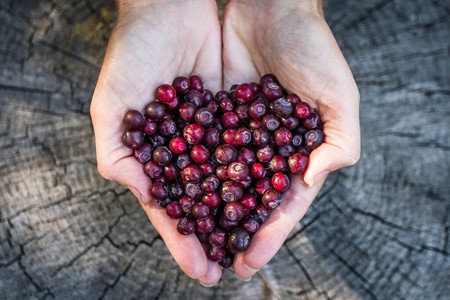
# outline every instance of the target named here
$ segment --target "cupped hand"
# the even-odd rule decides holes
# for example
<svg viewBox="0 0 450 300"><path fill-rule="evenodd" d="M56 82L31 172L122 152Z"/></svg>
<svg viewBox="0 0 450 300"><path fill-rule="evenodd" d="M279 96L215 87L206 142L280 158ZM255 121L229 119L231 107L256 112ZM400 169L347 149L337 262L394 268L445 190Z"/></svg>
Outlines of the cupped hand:
<svg viewBox="0 0 450 300"><path fill-rule="evenodd" d="M224 18L223 37L224 84L226 89L234 83L257 81L260 76L267 73L273 73L288 91L296 94L318 112L323 122L325 137L325 142L311 153L309 165L302 179L299 175L293 178L291 189L283 195L282 204L274 210L270 218L253 237L250 248L236 257L233 267L236 274L242 277L250 277L271 259L282 245L291 230L303 216L320 189L328 173L343 167L356 163L360 154L359 104L359 93L351 72L330 29L324 19L320 1L312 0L299 1L245 0L232 0L227 5Z"/></svg>
<svg viewBox="0 0 450 300"><path fill-rule="evenodd" d="M94 94L91 106L91 113L95 134L98 168L101 175L108 179L116 181L127 187L139 198L144 209L152 223L161 235L174 258L187 275L208 284L217 282L221 276L221 269L218 264L208 261L202 246L195 235L185 236L179 234L176 229L177 221L168 218L165 212L151 198L149 191L151 184L150 179L143 173L143 166L133 157L133 151L123 146L120 140L124 130L121 121L126 111L132 109L143 111L146 105L154 99L154 92L161 83L171 83L174 78L180 75L199 74L205 81L206 87L214 91L220 90L222 83L221 48L221 35L217 12L216 2L212 0L160 1L133 1L117 0L118 20L110 39L100 75Z"/></svg>

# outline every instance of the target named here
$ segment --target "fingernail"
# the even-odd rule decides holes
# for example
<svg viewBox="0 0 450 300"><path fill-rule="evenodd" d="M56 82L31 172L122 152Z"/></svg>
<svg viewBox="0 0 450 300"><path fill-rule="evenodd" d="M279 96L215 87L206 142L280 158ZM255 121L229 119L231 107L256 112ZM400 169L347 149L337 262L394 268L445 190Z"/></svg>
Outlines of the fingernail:
<svg viewBox="0 0 450 300"><path fill-rule="evenodd" d="M250 267L244 263L244 267L248 270L254 273L258 272L260 269L255 269Z"/></svg>
<svg viewBox="0 0 450 300"><path fill-rule="evenodd" d="M235 277L236 277L241 280L245 282L249 282L251 280L252 276L248 277L241 277L239 276L235 273L234 272Z"/></svg>
<svg viewBox="0 0 450 300"><path fill-rule="evenodd" d="M217 285L217 282L212 284L208 284L210 285L204 283L200 281L199 281L202 286L207 288L212 287Z"/></svg>
<svg viewBox="0 0 450 300"><path fill-rule="evenodd" d="M319 182L326 177L329 173L329 171L324 171L315 176L315 177L312 181L311 183L310 181L309 187L311 187L315 184Z"/></svg>

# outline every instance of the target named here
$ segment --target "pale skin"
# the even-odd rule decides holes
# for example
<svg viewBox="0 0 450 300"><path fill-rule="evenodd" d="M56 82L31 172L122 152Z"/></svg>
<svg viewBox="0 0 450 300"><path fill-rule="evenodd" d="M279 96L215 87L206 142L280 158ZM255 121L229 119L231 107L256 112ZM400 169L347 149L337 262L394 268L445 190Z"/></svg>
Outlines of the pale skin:
<svg viewBox="0 0 450 300"><path fill-rule="evenodd" d="M303 216L321 188L328 173L357 162L360 154L359 110L359 93L350 70L324 18L320 1L287 1L251 0L231 1L227 4L222 31L218 20L216 2L208 0L176 1L142 1L118 1L118 21L110 40L91 106L91 113L95 132L98 166L100 174L108 179L116 181L129 188L139 199L151 222L161 235L174 258L187 275L209 285L219 281L223 271L218 264L208 261L201 245L195 236L181 236L176 230L177 221L169 219L166 214L149 196L150 180L143 172L142 165L133 158L132 151L121 145L122 128L120 121L127 110L134 109L143 110L146 104L153 99L154 91L159 84L172 82L175 76L197 74L202 77L207 88L216 91L229 88L234 83L257 81L260 76L267 73L274 73L287 90L296 94L318 111L324 123L325 143L312 152L308 168L304 176L293 176L291 189L283 195L283 204L273 211L271 217L252 238L252 244L248 250L236 256L233 269L238 276L248 278L269 262L279 249L292 229Z"/></svg>

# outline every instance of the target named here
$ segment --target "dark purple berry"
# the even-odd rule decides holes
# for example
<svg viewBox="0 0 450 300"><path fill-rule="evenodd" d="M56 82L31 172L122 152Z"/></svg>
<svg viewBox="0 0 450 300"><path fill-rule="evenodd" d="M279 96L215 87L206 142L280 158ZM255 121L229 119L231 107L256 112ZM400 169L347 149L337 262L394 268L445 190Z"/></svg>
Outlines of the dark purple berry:
<svg viewBox="0 0 450 300"><path fill-rule="evenodd" d="M179 201L181 201L180 196L181 197L182 197L184 193L183 188L181 185L174 183L176 184L173 184L169 185L168 194L169 192L169 197L173 200L175 200L180 199Z"/></svg>
<svg viewBox="0 0 450 300"><path fill-rule="evenodd" d="M162 167L155 162L151 160L152 161L147 162L144 167L144 173L153 179L158 177L162 175L163 171L163 167Z"/></svg>
<svg viewBox="0 0 450 300"><path fill-rule="evenodd" d="M247 83L242 83L244 84L240 84L236 89L234 94L236 99L236 100L240 101L244 103L248 103L249 102L253 99L254 95L254 91L251 85Z"/></svg>
<svg viewBox="0 0 450 300"><path fill-rule="evenodd" d="M262 120L262 124L264 128L270 131L274 131L275 130L280 126L280 122L278 118L273 115L265 115Z"/></svg>
<svg viewBox="0 0 450 300"><path fill-rule="evenodd" d="M287 146L279 147L278 150L278 154L286 158L292 155L295 151L295 147L292 145L285 145Z"/></svg>
<svg viewBox="0 0 450 300"><path fill-rule="evenodd" d="M252 234L256 233L259 229L260 227L260 223L253 217L255 216L246 216L241 223L241 226L251 234Z"/></svg>
<svg viewBox="0 0 450 300"><path fill-rule="evenodd" d="M224 127L225 128L234 128L238 127L239 122L239 118L236 113L232 112L228 112L224 113L221 119L222 124Z"/></svg>
<svg viewBox="0 0 450 300"><path fill-rule="evenodd" d="M134 155L137 160L142 164L146 164L152 158L153 148L149 144L145 143L142 146L134 151Z"/></svg>
<svg viewBox="0 0 450 300"><path fill-rule="evenodd" d="M168 103L174 100L176 96L176 92L175 88L170 85L166 84L163 84L158 87L156 91L156 97L159 101L164 103Z"/></svg>
<svg viewBox="0 0 450 300"><path fill-rule="evenodd" d="M152 118L156 120L159 120L163 118L166 112L166 107L164 104L157 102L150 102L152 103L148 104L145 111L147 116Z"/></svg>
<svg viewBox="0 0 450 300"><path fill-rule="evenodd" d="M175 165L174 163L170 163L165 166L164 167L164 172L163 170L164 177L165 177L169 180L175 180L179 174L179 170L178 169Z"/></svg>
<svg viewBox="0 0 450 300"><path fill-rule="evenodd" d="M201 142L204 136L205 132L204 128L197 124L189 124L184 128L183 132L183 136L186 141L190 144L194 144L193 145L197 144Z"/></svg>
<svg viewBox="0 0 450 300"><path fill-rule="evenodd" d="M221 100L225 99L228 99L232 96L226 91L222 90L222 91L217 92L215 96L215 100L218 104Z"/></svg>
<svg viewBox="0 0 450 300"><path fill-rule="evenodd" d="M289 177L285 174L281 172L278 172L272 176L272 178L271 182L275 190L279 192L284 192L288 190L290 186L290 181Z"/></svg>
<svg viewBox="0 0 450 300"><path fill-rule="evenodd" d="M157 122L152 119L146 119L143 128L142 126L142 131L147 135L152 135L156 133L157 131Z"/></svg>
<svg viewBox="0 0 450 300"><path fill-rule="evenodd" d="M284 127L279 127L281 128L276 129L274 133L274 140L276 144L276 145L281 147L289 145L292 141L292 132L288 129Z"/></svg>
<svg viewBox="0 0 450 300"><path fill-rule="evenodd" d="M300 119L296 117L292 116L287 116L289 117L285 117L281 118L281 121L282 125L292 131L298 129L298 128L300 125Z"/></svg>
<svg viewBox="0 0 450 300"><path fill-rule="evenodd" d="M210 207L211 210L218 208L222 203L222 201L218 193L216 192L212 192L214 193L210 193L206 194L203 196L201 201Z"/></svg>
<svg viewBox="0 0 450 300"><path fill-rule="evenodd" d="M148 138L149 143L155 148L160 146L164 146L166 143L167 139L161 135L157 134L155 134L149 137Z"/></svg>
<svg viewBox="0 0 450 300"><path fill-rule="evenodd" d="M176 165L180 170L186 169L185 168L193 163L191 157L190 159L190 155L186 153L183 153L177 156L175 163Z"/></svg>
<svg viewBox="0 0 450 300"><path fill-rule="evenodd" d="M308 165L308 157L305 155L298 153L294 153L289 157L288 161L289 171L294 174L303 174L306 169Z"/></svg>
<svg viewBox="0 0 450 300"><path fill-rule="evenodd" d="M176 202L170 202L166 207L166 213L170 218L175 219L176 219L182 216L183 215L183 211L180 205Z"/></svg>
<svg viewBox="0 0 450 300"><path fill-rule="evenodd" d="M173 136L177 128L175 122L170 118L169 118L162 120L159 124L159 133L164 136L169 137L169 136Z"/></svg>
<svg viewBox="0 0 450 300"><path fill-rule="evenodd" d="M248 109L248 105L242 104L243 105L238 105L235 110L235 112L240 120L243 121L248 121L250 117L249 118Z"/></svg>
<svg viewBox="0 0 450 300"><path fill-rule="evenodd" d="M265 177L265 178L260 179L256 182L255 187L257 193L262 195L268 190L273 188L271 181L269 178Z"/></svg>
<svg viewBox="0 0 450 300"><path fill-rule="evenodd" d="M129 130L133 130L140 129L145 123L145 119L142 113L136 110L129 110L131 111L127 111L125 115L124 114L123 122L125 129Z"/></svg>
<svg viewBox="0 0 450 300"><path fill-rule="evenodd" d="M224 230L220 228L215 228L211 233L209 236L209 242L212 246L221 247L225 246L225 245L227 241L227 232Z"/></svg>
<svg viewBox="0 0 450 300"><path fill-rule="evenodd" d="M263 129L255 129L253 133L253 144L257 147L262 147L266 145L267 145L270 139L270 134L266 131Z"/></svg>
<svg viewBox="0 0 450 300"><path fill-rule="evenodd" d="M227 244L229 250L233 253L237 253L245 251L250 245L250 238L249 234L245 229L241 228L237 228L232 231L229 236Z"/></svg>
<svg viewBox="0 0 450 300"><path fill-rule="evenodd" d="M192 209L196 202L192 199L186 196L182 196L178 201L179 204L182 209L185 213L191 213L192 211Z"/></svg>
<svg viewBox="0 0 450 300"><path fill-rule="evenodd" d="M247 164L244 163L239 161L234 161L236 162L233 162L229 165L227 170L229 178L234 181L241 181L246 179L249 174L249 170Z"/></svg>
<svg viewBox="0 0 450 300"><path fill-rule="evenodd" d="M204 146L200 144L192 147L190 155L191 155L191 157L196 163L201 164L206 162L209 158L209 153L208 149Z"/></svg>
<svg viewBox="0 0 450 300"><path fill-rule="evenodd" d="M205 178L205 179L201 184L202 191L205 193L214 193L219 187L220 182L218 177L214 175L212 175Z"/></svg>
<svg viewBox="0 0 450 300"><path fill-rule="evenodd" d="M217 247L213 246L210 246L207 252L207 255L208 259L214 262L219 262L223 260L225 258L226 252L224 248Z"/></svg>
<svg viewBox="0 0 450 300"><path fill-rule="evenodd" d="M285 158L279 155L275 155L269 163L268 166L272 171L277 172L286 172L288 168L287 163Z"/></svg>
<svg viewBox="0 0 450 300"><path fill-rule="evenodd" d="M214 174L215 170L215 166L210 162L206 162L200 165L200 169L202 170L203 176L204 177L210 176L210 175Z"/></svg>
<svg viewBox="0 0 450 300"><path fill-rule="evenodd" d="M271 211L262 204L259 204L256 208L253 215L256 221L260 222L258 223L263 223L267 221L269 219L271 212Z"/></svg>
<svg viewBox="0 0 450 300"><path fill-rule="evenodd" d="M308 117L302 120L302 122L303 126L307 129L314 129L318 127L319 127L320 121L320 119L318 115L314 113L311 113Z"/></svg>
<svg viewBox="0 0 450 300"><path fill-rule="evenodd" d="M143 145L144 141L144 134L140 131L135 130L131 130L129 131L125 131L123 135L122 140L123 144L127 147L134 150L139 148Z"/></svg>
<svg viewBox="0 0 450 300"><path fill-rule="evenodd" d="M222 214L221 214L219 219L219 223L220 227L228 231L233 229L239 226L239 221L232 221L228 219Z"/></svg>
<svg viewBox="0 0 450 300"><path fill-rule="evenodd" d="M245 213L243 205L239 202L231 202L227 204L226 204L224 208L224 214L226 218L232 221L237 221L241 220L244 216Z"/></svg>
<svg viewBox="0 0 450 300"><path fill-rule="evenodd" d="M252 136L251 131L247 128L241 128L237 130L235 135L234 137L234 141L237 145L244 146L250 144L250 143L252 140Z"/></svg>
<svg viewBox="0 0 450 300"><path fill-rule="evenodd" d="M228 166L224 165L221 165L216 168L216 174L220 181L225 181L229 180L228 171L227 173Z"/></svg>
<svg viewBox="0 0 450 300"><path fill-rule="evenodd" d="M223 99L219 102L219 106L222 112L226 113L227 112L232 112L234 110L235 106L234 102L230 99L227 98Z"/></svg>
<svg viewBox="0 0 450 300"><path fill-rule="evenodd" d="M244 194L240 201L244 208L250 210L252 210L256 208L257 204L257 199L254 195L247 193L248 194Z"/></svg>
<svg viewBox="0 0 450 300"><path fill-rule="evenodd" d="M203 140L203 144L207 147L215 147L217 146L219 142L219 138L220 134L219 135L219 130L215 128L210 128L206 130L205 135Z"/></svg>
<svg viewBox="0 0 450 300"><path fill-rule="evenodd" d="M221 188L220 195L223 201L227 202L231 202L238 201L242 198L243 194L243 190L242 186L238 183L231 181L227 181L223 183Z"/></svg>
<svg viewBox="0 0 450 300"><path fill-rule="evenodd" d="M168 204L172 202L170 198L166 197L168 198L160 199L158 199L157 202L158 205L163 208L166 208Z"/></svg>
<svg viewBox="0 0 450 300"><path fill-rule="evenodd" d="M256 161L256 154L251 150L247 148L242 148L238 153L236 160L245 163L249 166L253 165Z"/></svg>
<svg viewBox="0 0 450 300"><path fill-rule="evenodd" d="M179 107L178 109L179 115L182 120L186 122L191 122L194 118L196 112L196 108L194 104L192 103L182 103Z"/></svg>
<svg viewBox="0 0 450 300"><path fill-rule="evenodd" d="M226 145L221 145L216 149L215 154L216 159L220 164L227 165L236 160L237 155L237 151L236 150L233 146L224 144Z"/></svg>
<svg viewBox="0 0 450 300"><path fill-rule="evenodd" d="M273 103L272 112L277 116L281 118L282 117L289 117L293 112L293 107L291 103L284 98L277 98Z"/></svg>
<svg viewBox="0 0 450 300"><path fill-rule="evenodd" d="M156 148L153 153L153 160L161 166L165 166L166 165L170 162L172 158L172 154L170 150L167 148L163 146L160 146Z"/></svg>
<svg viewBox="0 0 450 300"><path fill-rule="evenodd" d="M295 115L303 119L308 118L311 112L311 108L307 103L303 102L300 102L295 104L294 109Z"/></svg>
<svg viewBox="0 0 450 300"><path fill-rule="evenodd" d="M238 132L234 129L226 129L222 134L222 141L226 144L228 144L233 146L237 146L236 142L235 144L235 140L236 132Z"/></svg>
<svg viewBox="0 0 450 300"><path fill-rule="evenodd" d="M213 124L214 120L214 118L213 114L209 109L205 108L201 108L196 112L195 117L195 121L200 125L204 127L209 127Z"/></svg>
<svg viewBox="0 0 450 300"><path fill-rule="evenodd" d="M175 78L172 84L177 93L182 94L186 93L190 88L190 82L188 78L184 77L179 77Z"/></svg>
<svg viewBox="0 0 450 300"><path fill-rule="evenodd" d="M213 231L215 226L214 218L210 215L203 219L197 219L197 230L202 233L209 233Z"/></svg>
<svg viewBox="0 0 450 300"><path fill-rule="evenodd" d="M324 134L322 130L318 129L313 129L308 131L307 131L304 136L305 138L305 144L309 149L313 150L320 146L323 143L324 139Z"/></svg>
<svg viewBox="0 0 450 300"><path fill-rule="evenodd" d="M301 146L303 143L303 136L299 134L294 134L292 138L292 145L296 147Z"/></svg>
<svg viewBox="0 0 450 300"><path fill-rule="evenodd" d="M210 210L210 209L205 203L201 202L194 204L191 211L192 215L197 219L203 219L209 216Z"/></svg>
<svg viewBox="0 0 450 300"><path fill-rule="evenodd" d="M181 171L181 178L184 182L193 183L199 183L202 177L202 170L197 166L192 164L187 166Z"/></svg>
<svg viewBox="0 0 450 300"><path fill-rule="evenodd" d="M175 137L170 141L169 146L170 150L175 153L178 154L180 154L187 150L187 142L181 137Z"/></svg>
<svg viewBox="0 0 450 300"><path fill-rule="evenodd" d="M167 187L164 183L158 182L154 182L151 187L150 190L150 192L153 198L157 200L161 200L167 197L168 195L168 191Z"/></svg>
<svg viewBox="0 0 450 300"><path fill-rule="evenodd" d="M261 148L257 151L256 155L259 161L263 163L267 163L272 159L274 155L274 151L272 147L267 145L262 148Z"/></svg>
<svg viewBox="0 0 450 300"><path fill-rule="evenodd" d="M231 253L226 253L226 254L223 260L218 263L223 267L221 268L230 268L233 264L234 259L234 255L230 254Z"/></svg>
<svg viewBox="0 0 450 300"><path fill-rule="evenodd" d="M185 195L195 200L195 199L199 199L203 194L199 183L187 183L186 185L185 183L185 187L184 191Z"/></svg>
<svg viewBox="0 0 450 300"><path fill-rule="evenodd" d="M293 104L294 106L295 104L300 102L300 98L297 96L293 94L290 94L286 96L286 100Z"/></svg>
<svg viewBox="0 0 450 300"><path fill-rule="evenodd" d="M267 112L267 107L263 100L256 100L252 102L249 107L249 112L248 112L251 117L255 119L259 119L263 117Z"/></svg>
<svg viewBox="0 0 450 300"><path fill-rule="evenodd" d="M197 109L201 107L203 104L203 98L201 93L195 90L190 90L184 97L185 101L188 103L192 103Z"/></svg>
<svg viewBox="0 0 450 300"><path fill-rule="evenodd" d="M199 92L203 92L204 89L203 84L203 83L200 77L196 75L191 75L189 79L191 87L191 89L195 90Z"/></svg>
<svg viewBox="0 0 450 300"><path fill-rule="evenodd" d="M278 84L278 81L276 77L272 74L264 74L260 79L259 85L263 86L262 85L270 83L274 83Z"/></svg>
<svg viewBox="0 0 450 300"><path fill-rule="evenodd" d="M280 86L278 84L274 83L266 83L261 85L262 87L262 91L265 96L271 100L274 100L279 98L282 97L282 90Z"/></svg>
<svg viewBox="0 0 450 300"><path fill-rule="evenodd" d="M281 202L281 194L275 190L271 189L267 191L266 192L262 197L262 202L265 207L269 209L273 209L277 207Z"/></svg>
<svg viewBox="0 0 450 300"><path fill-rule="evenodd" d="M204 89L204 91L202 93L203 101L203 105L207 105L208 103L213 101L214 97L213 93L208 89Z"/></svg>
<svg viewBox="0 0 450 300"><path fill-rule="evenodd" d="M257 179L261 179L265 177L266 173L266 170L264 166L260 163L254 163L251 168L250 170L250 174L253 178Z"/></svg>
<svg viewBox="0 0 450 300"><path fill-rule="evenodd" d="M183 235L188 235L194 233L196 228L196 222L190 217L185 217L180 219L178 224L177 227L178 232Z"/></svg>

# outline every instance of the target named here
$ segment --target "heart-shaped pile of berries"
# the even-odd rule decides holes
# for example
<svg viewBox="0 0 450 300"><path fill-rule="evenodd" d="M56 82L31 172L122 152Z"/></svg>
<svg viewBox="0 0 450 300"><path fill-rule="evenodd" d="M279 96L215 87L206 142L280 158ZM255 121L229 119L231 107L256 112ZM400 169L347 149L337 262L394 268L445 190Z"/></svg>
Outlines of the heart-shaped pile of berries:
<svg viewBox="0 0 450 300"><path fill-rule="evenodd" d="M232 86L229 92L221 90L215 94L204 88L200 76L177 77L171 85L163 84L156 89L156 100L148 104L144 113L134 110L127 111L123 120L125 131L122 140L124 145L134 150L135 157L143 165L144 173L150 177L153 183L150 192L171 219L179 219L177 229L180 234L187 235L195 233L202 243L209 245L207 255L209 259L220 263L222 267L231 267L235 253L246 251L250 244L251 237L270 216L271 211L281 204L281 195L290 188L290 174L302 174L307 169L309 153L323 142L324 137L319 116L311 110L310 106L293 94L288 94L272 74L262 76L259 83L246 83Z"/></svg>

